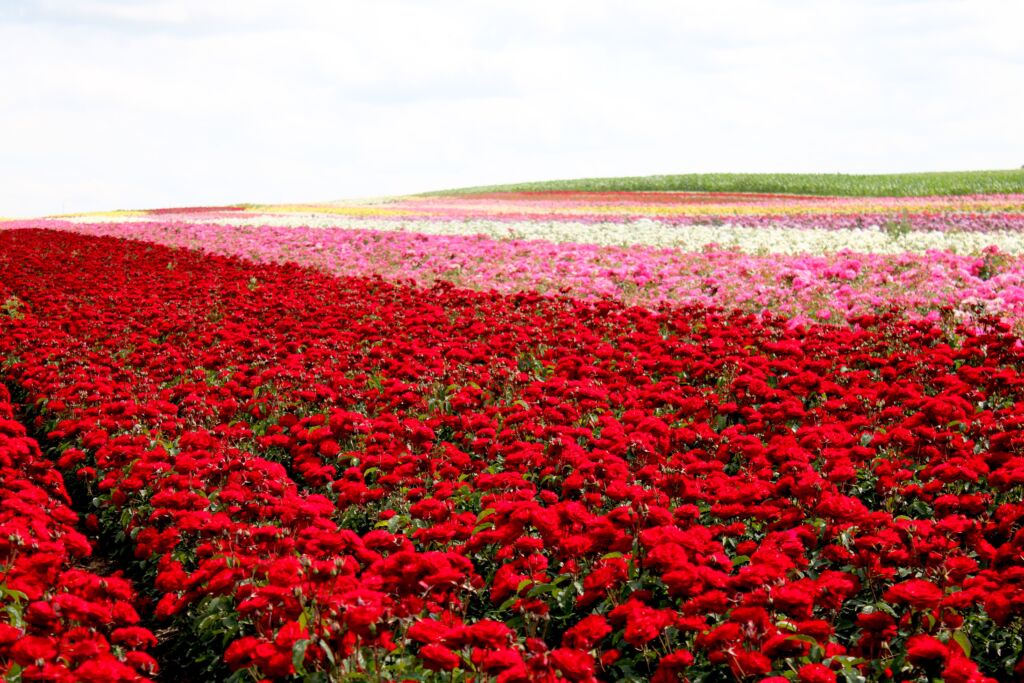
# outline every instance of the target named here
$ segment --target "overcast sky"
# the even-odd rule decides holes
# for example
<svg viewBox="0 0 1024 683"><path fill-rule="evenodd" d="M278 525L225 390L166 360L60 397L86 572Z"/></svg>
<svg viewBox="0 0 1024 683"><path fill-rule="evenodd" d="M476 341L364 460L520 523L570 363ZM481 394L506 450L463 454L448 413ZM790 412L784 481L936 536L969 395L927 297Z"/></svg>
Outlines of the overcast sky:
<svg viewBox="0 0 1024 683"><path fill-rule="evenodd" d="M488 1L310 0L0 0L0 217L95 210L251 202L297 202L406 193L470 185L570 177L726 171L872 172L1014 168L1024 165L1024 3L1017 0L680 0L615 2L542 0Z"/></svg>

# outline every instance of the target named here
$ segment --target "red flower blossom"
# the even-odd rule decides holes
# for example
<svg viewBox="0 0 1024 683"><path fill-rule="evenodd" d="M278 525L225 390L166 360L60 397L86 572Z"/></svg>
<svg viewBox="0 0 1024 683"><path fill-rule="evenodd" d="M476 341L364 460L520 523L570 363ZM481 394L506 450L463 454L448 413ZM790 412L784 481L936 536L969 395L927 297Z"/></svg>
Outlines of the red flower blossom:
<svg viewBox="0 0 1024 683"><path fill-rule="evenodd" d="M592 680L595 671L594 658L589 654L576 649L566 648L558 648L551 651L550 656L554 665L564 677L572 681L583 681Z"/></svg>
<svg viewBox="0 0 1024 683"><path fill-rule="evenodd" d="M943 598L943 591L932 582L920 579L912 579L892 586L883 596L886 601L901 604L907 604L916 609L922 610L927 609L935 609Z"/></svg>
<svg viewBox="0 0 1024 683"><path fill-rule="evenodd" d="M458 655L451 650L443 646L435 644L428 644L420 648L419 657L423 661L426 668L433 671L449 671L459 667L461 661Z"/></svg>
<svg viewBox="0 0 1024 683"><path fill-rule="evenodd" d="M582 650L590 650L613 630L602 615L589 615L565 632L562 643L567 647Z"/></svg>
<svg viewBox="0 0 1024 683"><path fill-rule="evenodd" d="M836 679L836 674L830 669L822 664L816 663L802 665L798 671L798 679L800 683L835 683Z"/></svg>
<svg viewBox="0 0 1024 683"><path fill-rule="evenodd" d="M932 636L924 634L916 634L908 639L906 644L907 658L913 664L924 667L937 666L944 664L948 656L948 649L945 644Z"/></svg>

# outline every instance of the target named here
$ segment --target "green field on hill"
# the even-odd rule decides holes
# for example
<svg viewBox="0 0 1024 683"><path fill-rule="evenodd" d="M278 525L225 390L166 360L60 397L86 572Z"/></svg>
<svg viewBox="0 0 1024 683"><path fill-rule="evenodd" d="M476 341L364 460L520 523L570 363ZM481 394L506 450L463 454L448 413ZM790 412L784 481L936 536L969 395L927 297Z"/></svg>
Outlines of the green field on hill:
<svg viewBox="0 0 1024 683"><path fill-rule="evenodd" d="M766 173L657 175L637 177L591 178L529 182L501 185L483 186L423 193L427 195L472 194L496 192L559 191L668 191L769 193L838 196L914 196L1024 193L1024 169L1011 170L913 173L867 175Z"/></svg>

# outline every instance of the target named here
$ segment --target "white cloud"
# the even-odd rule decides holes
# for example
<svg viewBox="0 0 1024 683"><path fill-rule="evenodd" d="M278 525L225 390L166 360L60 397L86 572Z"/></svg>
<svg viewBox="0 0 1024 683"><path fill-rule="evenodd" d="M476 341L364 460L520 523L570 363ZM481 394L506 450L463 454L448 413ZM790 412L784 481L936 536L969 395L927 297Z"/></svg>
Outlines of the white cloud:
<svg viewBox="0 0 1024 683"><path fill-rule="evenodd" d="M562 177L709 171L882 171L1014 167L1024 163L1024 134L1018 122L1024 103L1024 51L1015 29L1024 23L1024 6L1011 0L826 3L803 0L728 0L721 2L472 2L468 0L347 2L98 0L81 2L11 0L0 7L0 64L0 107L0 216L127 207L257 201L300 201L419 191L453 186Z"/></svg>

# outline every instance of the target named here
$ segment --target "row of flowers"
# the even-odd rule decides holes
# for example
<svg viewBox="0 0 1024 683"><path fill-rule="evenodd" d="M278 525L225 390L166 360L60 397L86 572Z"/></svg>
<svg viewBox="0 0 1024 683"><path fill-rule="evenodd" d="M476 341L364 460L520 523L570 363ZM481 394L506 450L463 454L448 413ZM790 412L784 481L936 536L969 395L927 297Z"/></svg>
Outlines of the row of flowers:
<svg viewBox="0 0 1024 683"><path fill-rule="evenodd" d="M618 192L583 191L537 191L533 192L502 192L406 197L399 202L400 206L443 207L460 206L476 207L525 206L587 211L594 207L617 209L621 207L640 207L641 212L688 210L693 212L726 213L747 210L788 214L816 212L826 214L844 213L849 214L916 212L1019 212L1024 208L1024 194L991 194L890 197L845 197L800 195L769 193L675 192L622 191Z"/></svg>
<svg viewBox="0 0 1024 683"><path fill-rule="evenodd" d="M175 621L183 649L214 677L221 661L241 676L317 679L318 674L424 680L439 671L456 680L547 681L639 680L852 681L940 677L952 683L1011 680L1024 674L1024 505L1023 348L1001 322L978 320L973 329L879 316L864 316L844 327L794 326L782 318L677 307L655 312L606 302L391 285L378 278L335 278L291 265L264 265L145 244L47 231L1 232L0 280L14 292L0 321L0 356L49 438L59 469L89 491L96 528L128 550L158 603L156 617Z"/></svg>
<svg viewBox="0 0 1024 683"><path fill-rule="evenodd" d="M555 227L558 232L574 231L579 242L584 235L591 241L629 243L637 241L636 232L648 242L659 239L651 228L674 229L657 244L680 246L686 238L681 228L702 227L723 227L737 235L749 235L751 251L764 245L757 243L757 231L777 229L781 235L799 236L810 231L837 232L845 245L866 239L880 248L889 249L892 242L907 243L908 236L919 245L947 244L959 236L975 241L974 233L992 234L1011 247L1024 226L1021 214L855 214L819 215L797 214L790 216L758 215L688 216L636 216L624 214L577 215L467 211L421 214L403 209L391 209L368 205L341 209L333 207L305 207L301 210L288 210L284 207L267 207L262 210L173 212L153 214L143 211L124 211L51 218L71 222L148 222L159 220L174 223L183 221L237 225L257 225L331 227L389 230L416 230L419 224L432 230L464 234L471 228L478 234L501 236L531 230L530 224L539 223ZM877 233L882 233L889 241L883 241Z"/></svg>
<svg viewBox="0 0 1024 683"><path fill-rule="evenodd" d="M930 225L942 230L956 226L960 219L973 217L980 222L989 218L1020 225L1024 214L1024 194L932 197L888 197L866 198L749 194L665 192L552 192L539 192L425 196L349 201L323 205L250 206L249 211L283 213L322 213L347 216L407 217L444 219L475 218L576 219L588 222L646 217L661 221L694 221L760 219L769 218L786 223L793 219L797 225L809 218L821 217L825 226L831 223L853 227L866 224L863 219L878 219L880 223L905 216L923 225Z"/></svg>
<svg viewBox="0 0 1024 683"><path fill-rule="evenodd" d="M994 225L991 218L966 230L921 230L911 224L875 222L825 229L814 223L792 226L773 218L755 221L668 223L647 219L585 222L547 217L473 217L461 215L444 220L430 219L368 219L319 214L261 214L241 212L222 216L198 216L172 215L162 219L174 223L202 223L256 228L269 227L319 228L385 232L412 232L425 235L480 236L496 239L534 240L626 247L636 246L697 251L715 247L732 249L753 254L829 254L847 250L863 253L890 254L944 250L965 254L977 253L990 246L1015 255L1024 251L1024 222ZM115 217L118 222L153 223L153 216ZM89 216L68 220L72 223L114 222Z"/></svg>
<svg viewBox="0 0 1024 683"><path fill-rule="evenodd" d="M0 675L5 680L102 683L150 680L146 677L156 672L156 662L146 651L156 643L152 632L140 626L132 585L118 575L100 575L82 568L91 553L91 545L77 527L78 517L73 511L59 471L41 453L37 442L27 436L24 427L15 420L10 394L0 383Z"/></svg>
<svg viewBox="0 0 1024 683"><path fill-rule="evenodd" d="M1024 226L1024 195L990 195L953 197L857 198L705 193L599 192L538 192L451 196L390 198L345 201L324 205L295 205L166 209L86 215L69 219L88 221L149 219L223 221L245 224L287 225L296 220L308 226L361 227L377 229L418 226L421 231L458 230L461 223L468 223L485 234L530 233L537 222L556 233L577 233L576 241L595 241L620 243L673 244L675 230L663 237L650 227L727 226L755 247L757 230L786 228L789 234L795 231L839 231L838 242L843 245L866 240L877 248L892 248L882 237L914 237L914 248L935 248L967 233L991 233L1010 243ZM827 249L811 240L807 246Z"/></svg>
<svg viewBox="0 0 1024 683"><path fill-rule="evenodd" d="M447 236L416 233L293 227L236 227L196 223L117 223L81 224L43 221L12 224L23 228L50 227L85 234L113 236L242 257L258 262L294 262L340 275L382 276L390 280L411 280L427 287L439 281L479 290L560 292L586 299L608 298L643 306L695 304L759 313L766 310L792 319L794 324L813 321L833 322L897 307L911 317L935 318L938 308L952 308L960 321L997 314L1019 328L1024 320L1024 259L991 248L972 256L943 251L891 255L842 253L825 256L752 255L730 250L712 249L699 252L638 247L603 247L587 244L492 239L479 236Z"/></svg>

